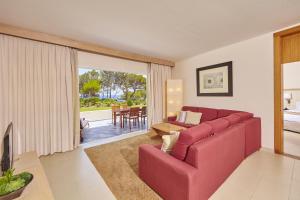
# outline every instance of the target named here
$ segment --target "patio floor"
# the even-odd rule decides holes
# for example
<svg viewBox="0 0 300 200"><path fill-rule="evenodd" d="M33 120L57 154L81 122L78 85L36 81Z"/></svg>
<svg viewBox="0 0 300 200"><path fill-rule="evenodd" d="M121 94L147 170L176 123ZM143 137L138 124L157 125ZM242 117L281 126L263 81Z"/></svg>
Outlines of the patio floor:
<svg viewBox="0 0 300 200"><path fill-rule="evenodd" d="M116 126L114 126L111 119L107 120L93 121L89 122L89 127L84 128L83 142L81 143L87 143L92 141L104 139L125 134L132 132L144 130L148 129L147 128L147 119L145 123L146 124L140 123L140 127L136 126L132 126L131 131L129 128L129 124L127 123L124 128L121 128L119 122L117 122Z"/></svg>

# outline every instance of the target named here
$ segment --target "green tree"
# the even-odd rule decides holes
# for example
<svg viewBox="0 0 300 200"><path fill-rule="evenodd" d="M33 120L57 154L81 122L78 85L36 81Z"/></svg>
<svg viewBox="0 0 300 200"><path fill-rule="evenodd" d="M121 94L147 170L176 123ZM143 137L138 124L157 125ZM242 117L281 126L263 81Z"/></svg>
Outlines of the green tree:
<svg viewBox="0 0 300 200"><path fill-rule="evenodd" d="M96 95L100 90L100 81L98 80L91 80L85 83L84 84L81 90L82 95L83 94L86 94L90 96L88 97L95 97Z"/></svg>
<svg viewBox="0 0 300 200"><path fill-rule="evenodd" d="M92 71L89 71L79 76L79 90L82 91L84 84L92 80L96 80L100 82L100 74L99 72L95 70L90 70Z"/></svg>
<svg viewBox="0 0 300 200"><path fill-rule="evenodd" d="M116 86L117 87L123 91L123 98L124 100L128 100L129 95L128 95L130 87L128 77L128 73L120 72L118 72L115 74L115 78L114 83Z"/></svg>
<svg viewBox="0 0 300 200"><path fill-rule="evenodd" d="M137 91L144 90L146 89L146 80L142 75L132 74L128 74L128 79L130 88L132 91L131 96L130 94L129 98L133 98L135 95Z"/></svg>
<svg viewBox="0 0 300 200"><path fill-rule="evenodd" d="M107 71L102 71L100 72L101 82L102 89L106 94L106 98L111 98L112 96L112 90L115 90L115 76L117 72Z"/></svg>
<svg viewBox="0 0 300 200"><path fill-rule="evenodd" d="M131 100L135 105L141 105L141 104L145 105L146 103L146 90L137 90L133 95L133 92L129 92L128 95L129 96L131 97L127 100ZM125 98L124 95L123 98Z"/></svg>
<svg viewBox="0 0 300 200"><path fill-rule="evenodd" d="M135 74L122 73L118 72L120 73L116 74L115 80L115 84L123 91L123 99L126 100L133 98L135 94L138 90L145 90L146 88L146 80L144 76Z"/></svg>

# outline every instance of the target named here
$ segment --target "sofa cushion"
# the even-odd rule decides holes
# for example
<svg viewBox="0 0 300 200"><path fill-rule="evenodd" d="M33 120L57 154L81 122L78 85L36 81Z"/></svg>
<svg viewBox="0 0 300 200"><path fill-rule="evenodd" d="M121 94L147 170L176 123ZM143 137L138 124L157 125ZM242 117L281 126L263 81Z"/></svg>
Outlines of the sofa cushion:
<svg viewBox="0 0 300 200"><path fill-rule="evenodd" d="M220 109L218 110L218 114L217 118L220 118L228 116L234 113L240 112L241 111L231 110L224 109Z"/></svg>
<svg viewBox="0 0 300 200"><path fill-rule="evenodd" d="M178 112L176 120L178 122L184 123L186 119L187 113L186 111L182 111Z"/></svg>
<svg viewBox="0 0 300 200"><path fill-rule="evenodd" d="M240 122L241 121L241 117L239 115L231 114L231 115L221 118L229 121L228 122L231 124L229 125L233 125Z"/></svg>
<svg viewBox="0 0 300 200"><path fill-rule="evenodd" d="M175 121L168 121L168 123L180 126L187 128L190 128L195 126L197 125L190 124L186 124L181 122Z"/></svg>
<svg viewBox="0 0 300 200"><path fill-rule="evenodd" d="M211 126L213 134L214 133L219 132L230 126L230 125L229 121L222 118L218 119L217 119L210 121L205 122L204 124L206 124L210 126Z"/></svg>
<svg viewBox="0 0 300 200"><path fill-rule="evenodd" d="M241 122L242 121L249 119L253 117L253 113L245 112L237 112L239 113L235 113L232 115L236 115L240 117L241 118Z"/></svg>
<svg viewBox="0 0 300 200"><path fill-rule="evenodd" d="M200 123L207 121L211 121L212 120L217 119L218 115L218 111L217 109L209 108L199 107L187 106L183 106L182 109L184 111L201 112L202 114L201 120Z"/></svg>
<svg viewBox="0 0 300 200"><path fill-rule="evenodd" d="M176 133L168 135L163 135L162 138L163 142L161 148L162 151L168 153L170 153L173 147L178 139L180 132L176 132Z"/></svg>
<svg viewBox="0 0 300 200"><path fill-rule="evenodd" d="M199 112L195 112L187 111L187 113L185 121L186 124L190 124L197 125L199 124L201 119L202 113Z"/></svg>
<svg viewBox="0 0 300 200"><path fill-rule="evenodd" d="M180 135L171 152L171 155L180 160L184 160L186 156L188 148L193 144L198 141L211 135L212 133L212 127L209 125L204 123L194 127L182 131Z"/></svg>

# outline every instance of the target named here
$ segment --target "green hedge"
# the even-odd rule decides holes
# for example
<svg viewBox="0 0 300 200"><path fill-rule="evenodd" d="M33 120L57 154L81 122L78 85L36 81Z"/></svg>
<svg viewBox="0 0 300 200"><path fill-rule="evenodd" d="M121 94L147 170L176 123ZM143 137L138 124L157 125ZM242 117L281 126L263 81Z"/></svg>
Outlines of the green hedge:
<svg viewBox="0 0 300 200"><path fill-rule="evenodd" d="M146 105L146 102L141 100L127 100L127 102L119 102L115 99L110 98L102 99L101 99L97 97L93 97L89 98L80 98L80 107L109 107L112 105L122 105L127 104L128 106L141 105Z"/></svg>
<svg viewBox="0 0 300 200"><path fill-rule="evenodd" d="M100 107L108 107L112 105L113 104L118 104L117 100L115 99L101 99L97 97L92 97L90 98L80 98L80 106L83 107L89 107L93 106Z"/></svg>

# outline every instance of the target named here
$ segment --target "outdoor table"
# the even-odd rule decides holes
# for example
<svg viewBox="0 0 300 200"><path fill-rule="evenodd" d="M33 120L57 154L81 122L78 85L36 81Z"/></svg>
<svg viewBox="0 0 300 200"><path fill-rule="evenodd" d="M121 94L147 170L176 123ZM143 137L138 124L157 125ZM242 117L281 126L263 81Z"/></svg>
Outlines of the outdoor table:
<svg viewBox="0 0 300 200"><path fill-rule="evenodd" d="M130 108L127 108L123 109L116 109L112 112L114 112L113 115L114 117L113 122L115 126L116 124L116 114L119 114L120 116L120 126L122 129L124 125L123 124L123 116L129 112L130 110Z"/></svg>

